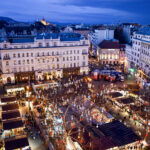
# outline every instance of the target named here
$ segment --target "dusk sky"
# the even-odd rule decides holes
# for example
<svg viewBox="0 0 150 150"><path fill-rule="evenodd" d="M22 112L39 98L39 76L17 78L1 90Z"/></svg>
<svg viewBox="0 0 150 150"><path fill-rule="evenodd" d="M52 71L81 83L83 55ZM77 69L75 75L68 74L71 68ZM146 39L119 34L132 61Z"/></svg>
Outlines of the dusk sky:
<svg viewBox="0 0 150 150"><path fill-rule="evenodd" d="M149 24L150 18L150 0L0 0L0 16L10 17L16 20L23 21L34 21L38 19L42 19L43 17L47 20L54 22L80 23L108 23L113 24L111 23L128 22L137 22L143 24Z"/></svg>

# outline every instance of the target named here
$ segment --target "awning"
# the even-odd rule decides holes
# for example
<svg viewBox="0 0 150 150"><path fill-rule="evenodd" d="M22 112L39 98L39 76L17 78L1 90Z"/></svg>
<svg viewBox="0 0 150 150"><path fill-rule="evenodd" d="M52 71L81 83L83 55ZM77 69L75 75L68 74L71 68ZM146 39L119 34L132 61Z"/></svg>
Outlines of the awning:
<svg viewBox="0 0 150 150"><path fill-rule="evenodd" d="M1 98L1 102L3 103L12 102L16 101L16 98L14 97L4 97L6 98Z"/></svg>
<svg viewBox="0 0 150 150"><path fill-rule="evenodd" d="M6 130L15 129L16 128L23 127L23 123L21 119L14 119L16 120L7 121L3 121L3 129Z"/></svg>
<svg viewBox="0 0 150 150"><path fill-rule="evenodd" d="M21 117L20 114L19 110L15 110L17 111L9 112L2 112L2 120L12 119L16 118Z"/></svg>
<svg viewBox="0 0 150 150"><path fill-rule="evenodd" d="M11 150L21 148L25 148L23 147L29 146L29 145L28 141L26 137L23 138L15 139L7 141L5 141L5 150Z"/></svg>
<svg viewBox="0 0 150 150"><path fill-rule="evenodd" d="M2 111L7 111L12 110L19 109L19 107L17 103L13 103L15 104L11 104L3 105L2 107Z"/></svg>

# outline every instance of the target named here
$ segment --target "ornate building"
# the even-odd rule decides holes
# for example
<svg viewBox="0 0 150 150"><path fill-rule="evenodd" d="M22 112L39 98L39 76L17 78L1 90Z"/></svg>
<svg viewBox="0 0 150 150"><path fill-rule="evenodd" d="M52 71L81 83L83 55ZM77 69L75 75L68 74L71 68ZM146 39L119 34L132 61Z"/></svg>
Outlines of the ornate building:
<svg viewBox="0 0 150 150"><path fill-rule="evenodd" d="M9 83L22 82L38 80L47 80L59 77L68 76L71 74L88 74L88 40L84 38L79 34L75 33L59 33L61 34L52 33L50 34L40 34L35 37L31 36L19 36L8 38L4 40L1 40L0 45L0 56L1 58L0 63L0 67L2 74L3 83Z"/></svg>

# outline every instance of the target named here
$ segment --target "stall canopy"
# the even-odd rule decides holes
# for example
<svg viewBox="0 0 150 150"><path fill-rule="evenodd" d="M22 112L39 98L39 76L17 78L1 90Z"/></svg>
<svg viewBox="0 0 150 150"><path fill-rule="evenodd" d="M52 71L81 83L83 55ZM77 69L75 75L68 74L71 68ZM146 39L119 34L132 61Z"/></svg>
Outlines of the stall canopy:
<svg viewBox="0 0 150 150"><path fill-rule="evenodd" d="M116 147L117 146L121 146L129 144L140 140L140 137L133 132L132 130L127 127L122 123L117 120L114 121L100 126L99 125L99 129L107 138L112 139L112 140Z"/></svg>
<svg viewBox="0 0 150 150"><path fill-rule="evenodd" d="M14 97L3 97L5 98L1 98L1 102L4 103L12 102L16 101L16 98Z"/></svg>
<svg viewBox="0 0 150 150"><path fill-rule="evenodd" d="M15 120L7 121L3 121L3 129L6 130L15 129L16 128L23 127L23 123L21 119L13 119Z"/></svg>
<svg viewBox="0 0 150 150"><path fill-rule="evenodd" d="M13 111L9 112L2 112L2 120L12 119L21 117L20 114L19 110L14 110L16 111L11 112Z"/></svg>
<svg viewBox="0 0 150 150"><path fill-rule="evenodd" d="M12 110L19 109L19 107L17 103L13 103L15 104L11 104L3 105L2 107L2 111L7 111Z"/></svg>
<svg viewBox="0 0 150 150"><path fill-rule="evenodd" d="M29 145L28 141L26 137L24 137L22 138L10 140L5 141L5 150L11 150L21 148L28 146L29 146Z"/></svg>
<svg viewBox="0 0 150 150"><path fill-rule="evenodd" d="M134 99L132 97L129 97L125 98L121 98L116 100L120 103L127 104L134 103Z"/></svg>
<svg viewBox="0 0 150 150"><path fill-rule="evenodd" d="M112 98L114 98L124 96L119 92L115 92L111 93L108 95L112 96Z"/></svg>

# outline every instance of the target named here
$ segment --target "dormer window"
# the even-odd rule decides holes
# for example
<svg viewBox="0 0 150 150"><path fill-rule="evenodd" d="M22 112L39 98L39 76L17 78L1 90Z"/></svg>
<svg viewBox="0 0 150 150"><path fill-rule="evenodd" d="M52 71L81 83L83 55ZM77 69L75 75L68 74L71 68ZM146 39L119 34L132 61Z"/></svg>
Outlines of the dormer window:
<svg viewBox="0 0 150 150"><path fill-rule="evenodd" d="M46 47L49 47L49 43L46 43Z"/></svg>
<svg viewBox="0 0 150 150"><path fill-rule="evenodd" d="M7 47L7 44L4 44L4 49L8 48Z"/></svg>
<svg viewBox="0 0 150 150"><path fill-rule="evenodd" d="M42 47L42 43L39 43L39 47Z"/></svg>

